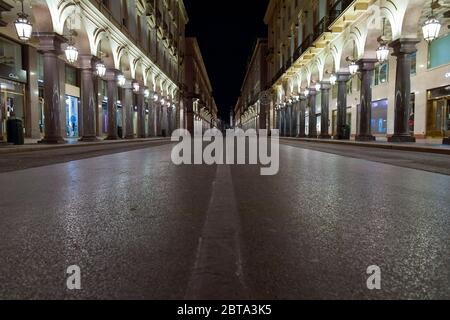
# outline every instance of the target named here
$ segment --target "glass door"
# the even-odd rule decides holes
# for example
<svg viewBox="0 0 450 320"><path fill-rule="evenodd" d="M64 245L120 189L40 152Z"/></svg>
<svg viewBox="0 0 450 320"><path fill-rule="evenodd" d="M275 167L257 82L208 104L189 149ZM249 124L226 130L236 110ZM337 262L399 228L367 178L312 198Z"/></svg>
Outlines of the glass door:
<svg viewBox="0 0 450 320"><path fill-rule="evenodd" d="M449 100L444 98L444 99L431 100L428 104L427 117L427 136L430 137L441 138L448 135L449 130L450 120L449 116L448 103Z"/></svg>
<svg viewBox="0 0 450 320"><path fill-rule="evenodd" d="M0 136L6 137L6 121L10 118L14 117L22 120L23 125L25 128L24 95L24 86L18 83L7 81L1 81L0 84Z"/></svg>

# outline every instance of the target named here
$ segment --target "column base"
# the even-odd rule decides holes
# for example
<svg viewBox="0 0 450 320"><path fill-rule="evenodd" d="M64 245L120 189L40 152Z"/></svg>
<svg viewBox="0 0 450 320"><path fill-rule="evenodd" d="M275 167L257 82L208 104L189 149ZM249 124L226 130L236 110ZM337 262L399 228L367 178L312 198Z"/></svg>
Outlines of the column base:
<svg viewBox="0 0 450 320"><path fill-rule="evenodd" d="M311 134L306 137L309 139L317 139L318 137L318 135L311 135Z"/></svg>
<svg viewBox="0 0 450 320"><path fill-rule="evenodd" d="M388 138L388 142L397 143L403 142L406 143L414 143L416 142L416 138L414 136L406 135L395 135L393 136Z"/></svg>
<svg viewBox="0 0 450 320"><path fill-rule="evenodd" d="M340 135L335 135L334 137L333 135L333 140L350 140L350 139Z"/></svg>
<svg viewBox="0 0 450 320"><path fill-rule="evenodd" d="M135 139L135 136L133 135L129 135L125 136L125 138L126 140L130 140Z"/></svg>
<svg viewBox="0 0 450 320"><path fill-rule="evenodd" d="M117 136L109 136L104 139L106 141L115 141L119 140L119 137Z"/></svg>
<svg viewBox="0 0 450 320"><path fill-rule="evenodd" d="M324 135L321 134L319 137L319 138L324 140L328 140L332 138L331 135L326 134Z"/></svg>
<svg viewBox="0 0 450 320"><path fill-rule="evenodd" d="M306 134L299 134L295 137L298 138L306 138Z"/></svg>
<svg viewBox="0 0 450 320"><path fill-rule="evenodd" d="M355 137L355 141L368 142L372 141L376 141L376 137L371 135L358 135Z"/></svg>
<svg viewBox="0 0 450 320"><path fill-rule="evenodd" d="M450 145L450 137L446 138L443 139L443 144L446 145Z"/></svg>
<svg viewBox="0 0 450 320"><path fill-rule="evenodd" d="M42 140L38 141L38 144L65 144L68 142L61 137L56 137L54 138L43 138Z"/></svg>
<svg viewBox="0 0 450 320"><path fill-rule="evenodd" d="M93 137L89 136L87 137L82 137L77 141L82 142L97 142L102 141L95 136Z"/></svg>

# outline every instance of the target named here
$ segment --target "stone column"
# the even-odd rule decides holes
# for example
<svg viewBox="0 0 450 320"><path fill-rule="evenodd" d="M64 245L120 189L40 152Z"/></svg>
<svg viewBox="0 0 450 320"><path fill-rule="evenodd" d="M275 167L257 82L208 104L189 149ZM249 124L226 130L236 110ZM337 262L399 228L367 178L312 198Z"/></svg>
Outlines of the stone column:
<svg viewBox="0 0 450 320"><path fill-rule="evenodd" d="M321 130L320 139L331 139L331 135L329 133L329 110L330 92L331 86L329 82L321 82Z"/></svg>
<svg viewBox="0 0 450 320"><path fill-rule="evenodd" d="M185 129L189 131L191 135L194 135L194 120L193 103L193 99L189 98L186 99L185 110Z"/></svg>
<svg viewBox="0 0 450 320"><path fill-rule="evenodd" d="M276 110L276 115L277 119L276 120L277 124L277 128L279 131L279 135L281 136L282 121L281 120L281 110L279 109Z"/></svg>
<svg viewBox="0 0 450 320"><path fill-rule="evenodd" d="M313 88L309 89L309 97L308 95L309 103L309 131L308 138L317 138L318 136L317 131L317 127L316 106L316 97L317 93L315 89L316 88Z"/></svg>
<svg viewBox="0 0 450 320"><path fill-rule="evenodd" d="M3 131L3 122L6 110L4 105L0 104L0 145L2 144L6 144L5 140L4 142Z"/></svg>
<svg viewBox="0 0 450 320"><path fill-rule="evenodd" d="M125 123L124 127L125 131L125 139L133 139L135 138L133 128L133 114L134 110L133 101L133 91L132 84L131 80L127 80L125 84L122 88L123 92L123 101L124 119Z"/></svg>
<svg viewBox="0 0 450 320"><path fill-rule="evenodd" d="M409 119L411 108L411 59L410 54L417 52L416 44L420 42L418 39L406 38L401 38L390 43L390 45L394 50L393 56L397 57L396 81L395 86L395 108L394 131L394 135L387 140L390 142L415 142L416 140L409 130Z"/></svg>
<svg viewBox="0 0 450 320"><path fill-rule="evenodd" d="M289 104L287 104L285 110L286 108L286 131L285 135L286 137L290 137L291 127L291 105Z"/></svg>
<svg viewBox="0 0 450 320"><path fill-rule="evenodd" d="M306 131L306 117L305 119L306 109L307 99L302 93L299 98L300 99L299 104L299 113L298 126L299 128L297 137L300 138L305 138L306 136L305 129Z"/></svg>
<svg viewBox="0 0 450 320"><path fill-rule="evenodd" d="M287 130L285 129L287 129L286 120L286 106L283 106L282 111L281 109L282 126L282 132L281 136L285 137L286 135Z"/></svg>
<svg viewBox="0 0 450 320"><path fill-rule="evenodd" d="M89 142L98 141L96 133L95 117L96 107L96 101L94 95L94 76L93 67L95 63L96 58L91 55L81 55L79 58L81 70L81 105L83 120L83 134L79 141Z"/></svg>
<svg viewBox="0 0 450 320"><path fill-rule="evenodd" d="M156 108L156 120L157 136L162 136L162 117L163 113L162 111L162 107L160 103L157 103Z"/></svg>
<svg viewBox="0 0 450 320"><path fill-rule="evenodd" d="M375 65L378 61L377 59L362 59L358 61L359 69L361 73L361 81L360 104L360 119L359 124L358 133L356 137L356 141L374 141L376 140L372 133L371 127L372 115L372 86L373 76Z"/></svg>
<svg viewBox="0 0 450 320"><path fill-rule="evenodd" d="M41 137L39 123L40 117L38 105L39 105L38 74L38 55L37 50L35 47L28 45L23 45L23 54L24 68L27 72L28 80L25 92L26 96L25 103L25 115L26 113L25 121L26 137L29 138L37 139ZM1 140L1 121L0 123L0 142Z"/></svg>
<svg viewBox="0 0 450 320"><path fill-rule="evenodd" d="M120 71L113 69L107 71L106 77L107 83L108 108L108 134L106 140L118 140L117 119L117 89L118 87L117 82L117 77Z"/></svg>
<svg viewBox="0 0 450 320"><path fill-rule="evenodd" d="M154 121L154 111L153 100L150 99L148 103L149 113L148 117L149 119L148 125L149 129L149 137L153 137L155 136Z"/></svg>
<svg viewBox="0 0 450 320"><path fill-rule="evenodd" d="M44 138L39 142L45 144L54 144L65 143L65 141L62 137L61 114L61 105L64 100L62 96L64 92L64 88L61 88L61 83L65 79L60 79L60 75L62 74L59 69L61 65L58 60L58 55L61 54L61 46L66 40L65 38L55 33L38 33L40 34L35 36L39 39L39 45L38 50L43 53L44 73L44 99L45 133Z"/></svg>
<svg viewBox="0 0 450 320"><path fill-rule="evenodd" d="M296 135L296 123L295 107L295 103L294 103L290 105L290 129L289 136L291 137L295 137Z"/></svg>
<svg viewBox="0 0 450 320"><path fill-rule="evenodd" d="M140 87L139 92L136 92L137 96L137 100L138 126L137 131L139 139L140 138L144 138L146 137L145 130L145 99L144 92L145 90L142 84L140 84L139 89Z"/></svg>
<svg viewBox="0 0 450 320"><path fill-rule="evenodd" d="M351 78L351 74L348 72L339 72L336 74L337 78L338 87L337 108L337 125L336 127L337 133L334 139L339 140L343 140L344 138L346 122L347 114L347 83Z"/></svg>

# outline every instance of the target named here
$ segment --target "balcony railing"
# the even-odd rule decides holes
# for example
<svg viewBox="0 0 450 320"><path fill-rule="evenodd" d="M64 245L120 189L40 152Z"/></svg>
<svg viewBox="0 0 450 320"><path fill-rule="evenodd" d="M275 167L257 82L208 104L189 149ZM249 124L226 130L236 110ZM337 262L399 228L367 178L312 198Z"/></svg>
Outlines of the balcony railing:
<svg viewBox="0 0 450 320"><path fill-rule="evenodd" d="M287 70L290 68L293 62L292 56L291 58L287 58L289 59L285 62L284 69Z"/></svg>
<svg viewBox="0 0 450 320"><path fill-rule="evenodd" d="M314 39L316 40L324 33L328 31L329 24L329 20L328 16L324 16L321 20L314 28Z"/></svg>
<svg viewBox="0 0 450 320"><path fill-rule="evenodd" d="M309 34L300 45L295 51L293 55L293 57L294 61L298 60L303 53L312 45L313 41L313 34Z"/></svg>
<svg viewBox="0 0 450 320"><path fill-rule="evenodd" d="M281 78L284 73L286 69L283 66L276 74L272 80L272 83L278 82L276 81L280 78Z"/></svg>
<svg viewBox="0 0 450 320"><path fill-rule="evenodd" d="M351 4L354 0L337 0L332 7L331 6L329 17L330 15L330 22L334 22L335 20L339 18L339 17Z"/></svg>

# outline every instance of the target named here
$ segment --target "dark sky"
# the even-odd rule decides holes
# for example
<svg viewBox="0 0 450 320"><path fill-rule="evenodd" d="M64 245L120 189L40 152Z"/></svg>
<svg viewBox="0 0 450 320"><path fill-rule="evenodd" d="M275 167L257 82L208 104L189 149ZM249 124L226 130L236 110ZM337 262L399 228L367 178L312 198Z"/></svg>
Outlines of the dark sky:
<svg viewBox="0 0 450 320"><path fill-rule="evenodd" d="M230 111L237 101L242 83L246 70L247 62L252 52L257 37L266 37L267 29L263 21L269 0L184 0L190 21L187 27L187 36L197 37L213 88L213 94L219 109L221 119L229 123Z"/></svg>

